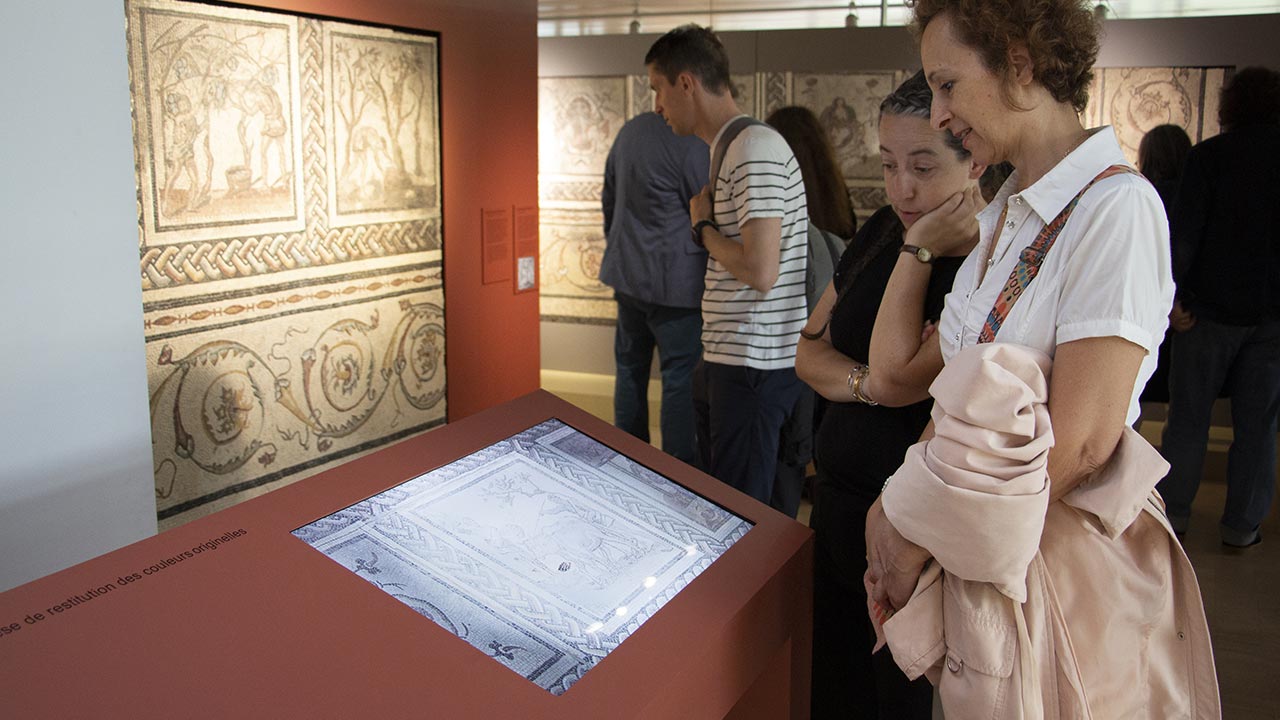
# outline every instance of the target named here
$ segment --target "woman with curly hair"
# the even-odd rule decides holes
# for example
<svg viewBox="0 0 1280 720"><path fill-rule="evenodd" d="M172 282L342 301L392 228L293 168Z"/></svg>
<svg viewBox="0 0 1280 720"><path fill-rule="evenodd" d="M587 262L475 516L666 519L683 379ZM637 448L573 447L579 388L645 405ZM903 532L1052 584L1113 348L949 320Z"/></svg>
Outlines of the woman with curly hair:
<svg viewBox="0 0 1280 720"><path fill-rule="evenodd" d="M946 364L933 386L933 421L868 513L867 534L871 607L900 666L911 676L925 674L938 685L946 717L1214 718L1220 714L1213 660L1197 582L1154 489L1166 464L1129 426L1139 413L1138 394L1153 370L1174 295L1167 224L1158 194L1125 160L1111 127L1086 130L1080 122L1098 46L1098 29L1090 6L1079 0L918 0L913 7L924 72L934 93L931 123L949 132L981 163L1010 162L1016 169L978 219L981 238L958 272L939 323L937 348Z"/></svg>

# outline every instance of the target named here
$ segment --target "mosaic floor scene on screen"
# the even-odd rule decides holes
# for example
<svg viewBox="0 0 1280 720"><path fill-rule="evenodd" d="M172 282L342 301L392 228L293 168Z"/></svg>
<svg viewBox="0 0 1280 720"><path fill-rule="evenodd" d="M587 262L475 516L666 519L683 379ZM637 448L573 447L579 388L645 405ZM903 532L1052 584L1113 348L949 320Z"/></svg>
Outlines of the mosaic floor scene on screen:
<svg viewBox="0 0 1280 720"><path fill-rule="evenodd" d="M751 524L557 420L549 420L480 451L293 531L296 536L396 599L544 689L560 695L657 612L749 530Z"/></svg>

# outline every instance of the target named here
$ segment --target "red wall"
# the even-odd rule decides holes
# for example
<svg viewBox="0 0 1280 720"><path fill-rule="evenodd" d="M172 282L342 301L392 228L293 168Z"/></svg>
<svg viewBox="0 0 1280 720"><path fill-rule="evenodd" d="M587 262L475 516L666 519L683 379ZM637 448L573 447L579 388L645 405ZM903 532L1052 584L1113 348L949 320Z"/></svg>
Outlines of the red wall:
<svg viewBox="0 0 1280 720"><path fill-rule="evenodd" d="M535 0L255 0L256 6L440 32L440 46L444 220L444 250L448 415L454 421L540 387L538 292L514 294L512 280L484 286L481 281L481 209L537 207L537 21Z"/></svg>

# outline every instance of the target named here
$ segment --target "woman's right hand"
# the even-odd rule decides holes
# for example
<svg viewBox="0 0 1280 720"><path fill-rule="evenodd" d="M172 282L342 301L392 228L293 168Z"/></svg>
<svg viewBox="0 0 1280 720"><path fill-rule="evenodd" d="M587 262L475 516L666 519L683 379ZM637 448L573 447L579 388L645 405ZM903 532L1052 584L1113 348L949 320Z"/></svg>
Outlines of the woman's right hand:
<svg viewBox="0 0 1280 720"><path fill-rule="evenodd" d="M939 206L921 216L908 230L904 239L904 243L928 249L938 256L966 256L977 243L979 230L976 214L985 207L979 188L972 184L965 189L952 195Z"/></svg>

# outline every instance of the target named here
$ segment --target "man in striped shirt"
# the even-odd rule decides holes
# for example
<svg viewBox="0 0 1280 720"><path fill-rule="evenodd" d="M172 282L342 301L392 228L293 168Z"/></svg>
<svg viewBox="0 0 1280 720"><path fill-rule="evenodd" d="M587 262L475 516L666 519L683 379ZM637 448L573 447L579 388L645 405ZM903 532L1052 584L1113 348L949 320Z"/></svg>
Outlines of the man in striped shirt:
<svg viewBox="0 0 1280 720"><path fill-rule="evenodd" d="M800 169L786 141L768 125L750 124L730 141L718 169L712 161L714 190L709 186L690 202L693 240L709 252L702 305L704 361L694 384L705 392L705 406L699 406L699 459L705 471L767 504L773 488L781 427L802 389L794 371L795 346L806 319L807 209ZM645 60L657 110L677 134L698 136L710 145L714 158L720 136L741 114L731 94L728 57L718 38L710 30L688 24L666 34L652 46Z"/></svg>

